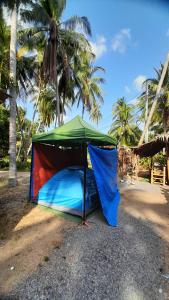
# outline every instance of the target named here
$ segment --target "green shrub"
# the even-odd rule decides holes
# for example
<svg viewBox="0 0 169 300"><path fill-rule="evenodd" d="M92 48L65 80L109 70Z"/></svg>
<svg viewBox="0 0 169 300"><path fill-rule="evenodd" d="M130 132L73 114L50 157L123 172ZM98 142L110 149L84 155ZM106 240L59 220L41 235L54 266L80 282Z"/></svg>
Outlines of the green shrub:
<svg viewBox="0 0 169 300"><path fill-rule="evenodd" d="M18 160L17 163L17 170L20 171L30 171L31 164L30 160L25 163L22 161Z"/></svg>
<svg viewBox="0 0 169 300"><path fill-rule="evenodd" d="M166 156L162 154L164 153L161 152L157 153L157 154L153 156L153 164L156 163L157 163L161 166L165 166L166 164ZM151 167L151 157L142 157L144 158L140 158L139 163L139 165L146 169L150 169Z"/></svg>
<svg viewBox="0 0 169 300"><path fill-rule="evenodd" d="M29 158L28 160L25 164L23 161L19 160L17 162L17 170L20 171L30 171L31 164L31 160ZM9 157L7 156L1 159L0 160L0 169L7 170L9 169Z"/></svg>
<svg viewBox="0 0 169 300"><path fill-rule="evenodd" d="M9 167L9 157L7 156L0 159L0 169L2 169L7 170Z"/></svg>

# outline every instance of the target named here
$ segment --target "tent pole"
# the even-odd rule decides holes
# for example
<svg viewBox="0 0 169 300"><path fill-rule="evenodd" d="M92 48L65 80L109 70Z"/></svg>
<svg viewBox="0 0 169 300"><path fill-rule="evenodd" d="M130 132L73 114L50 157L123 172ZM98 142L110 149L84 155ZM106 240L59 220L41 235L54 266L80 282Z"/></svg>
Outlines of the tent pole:
<svg viewBox="0 0 169 300"><path fill-rule="evenodd" d="M32 188L33 174L33 159L34 151L33 153L34 149L34 145L32 142L32 147L31 158L31 162L30 175L30 179L29 192L29 196L28 201L29 203L32 199Z"/></svg>
<svg viewBox="0 0 169 300"><path fill-rule="evenodd" d="M83 146L83 153L84 169L84 174L83 189L83 222L85 225L86 219L86 186L87 180L85 179L87 179L86 177L87 173L86 175L87 171L87 147L86 142Z"/></svg>

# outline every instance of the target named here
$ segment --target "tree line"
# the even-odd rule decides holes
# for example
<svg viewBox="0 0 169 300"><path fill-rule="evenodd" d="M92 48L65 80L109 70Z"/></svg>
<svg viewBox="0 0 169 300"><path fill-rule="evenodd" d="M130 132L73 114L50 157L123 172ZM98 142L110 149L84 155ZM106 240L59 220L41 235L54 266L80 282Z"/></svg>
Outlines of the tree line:
<svg viewBox="0 0 169 300"><path fill-rule="evenodd" d="M149 113L155 100L157 89L158 88L164 66L161 64L159 68L155 70L155 74L154 78L150 78L143 82L143 91L134 101L134 103L127 102L124 97L119 99L113 104L113 108L112 112L113 118L112 125L109 131L109 133L115 137L120 145L133 146L137 146L141 137L143 130L145 124ZM169 67L168 65L164 78L160 92L157 99L157 103L154 111L152 116L150 124L148 128L148 139L149 141L156 137L156 135L161 134L167 135L169 128ZM145 88L147 85L147 89Z"/></svg>
<svg viewBox="0 0 169 300"><path fill-rule="evenodd" d="M9 104L1 100L1 113L9 114L9 184L14 187L17 183L16 170L16 164L17 156L22 154L23 160L26 160L30 150L31 138L33 133L38 131L45 126L49 126L54 123L58 126L63 124L64 116L66 109L75 105L82 107L82 115L87 112L93 121L98 122L101 117L100 105L103 103L103 99L101 85L104 81L103 76L97 75L105 70L101 67L95 65L95 56L92 51L91 46L88 39L91 35L91 27L87 17L72 16L67 20L63 20L63 13L66 7L66 0L2 0L0 4L0 95L8 94ZM18 105L18 98L26 98L29 96L34 105L33 121L27 126L29 122L25 116L25 112ZM10 13L10 26L8 26L4 13L5 9ZM16 147L19 138L20 144L20 148ZM20 136L18 139L18 131Z"/></svg>

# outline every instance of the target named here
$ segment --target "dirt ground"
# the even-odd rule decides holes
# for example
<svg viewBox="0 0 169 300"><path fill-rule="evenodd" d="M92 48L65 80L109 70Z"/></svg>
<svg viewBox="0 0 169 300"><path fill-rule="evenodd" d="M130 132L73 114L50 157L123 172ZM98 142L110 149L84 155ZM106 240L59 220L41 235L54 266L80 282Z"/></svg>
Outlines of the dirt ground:
<svg viewBox="0 0 169 300"><path fill-rule="evenodd" d="M166 246L165 249L165 267L162 273L169 274L169 186L166 186L151 184L147 182L143 182L139 181L134 185L121 184L121 190L122 200L121 207L128 213L134 217L141 220L146 221L153 225L153 228L157 234L164 241ZM169 293L169 287L168 290Z"/></svg>
<svg viewBox="0 0 169 300"><path fill-rule="evenodd" d="M169 186L162 187L164 186L158 185L150 184L146 182L139 182L134 185L125 185L125 184L121 186L121 193L123 201L121 207L125 209L126 212L135 217L143 220L147 220L154 224L157 232L161 237L163 239L168 243L169 243Z"/></svg>
<svg viewBox="0 0 169 300"><path fill-rule="evenodd" d="M19 183L18 187L10 189L6 186L6 172L5 175L1 172L0 177L0 295L8 292L18 283L26 278L37 269L37 266L45 264L49 260L51 249L59 247L63 241L63 231L69 229L73 226L77 226L77 220L73 222L70 217L65 218L62 214L55 214L52 210L39 207L27 202L28 198L29 177L29 173L20 173L19 178Z"/></svg>
<svg viewBox="0 0 169 300"><path fill-rule="evenodd" d="M27 203L28 197L29 177L29 173L20 173L18 180L19 184L17 188L9 189L6 185L6 179L7 173L0 172L0 177L0 294L8 293L16 284L22 281L35 271L39 265L45 265L50 259L50 254L54 248L59 248L63 241L64 231L68 231L73 226L78 226L79 222L78 218L63 217L64 214L55 213L51 210L46 209ZM128 214L133 216L138 219L152 223L157 233L166 243L166 266L165 273L169 273L169 261L168 256L169 234L169 187L162 187L143 182L140 182L135 185L130 185L122 184L120 189L122 196L121 206Z"/></svg>

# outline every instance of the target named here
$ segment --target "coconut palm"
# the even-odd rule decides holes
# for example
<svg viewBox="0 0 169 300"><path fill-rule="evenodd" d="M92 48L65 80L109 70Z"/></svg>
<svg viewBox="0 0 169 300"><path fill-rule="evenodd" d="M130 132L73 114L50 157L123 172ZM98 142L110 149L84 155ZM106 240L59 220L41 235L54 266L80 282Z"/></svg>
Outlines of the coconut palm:
<svg viewBox="0 0 169 300"><path fill-rule="evenodd" d="M168 51L167 56L164 65L161 72L161 77L159 81L158 85L156 89L156 92L153 103L150 110L145 124L144 129L141 136L139 143L139 146L143 143L144 137L148 129L152 119L154 113L157 105L158 99L160 96L161 91L164 81L165 77L168 72L169 60L169 53Z"/></svg>
<svg viewBox="0 0 169 300"><path fill-rule="evenodd" d="M16 95L17 97L16 90L16 54L17 32L17 24L19 8L21 3L24 4L29 4L30 1L24 0L1 0L0 6L2 7L2 5L6 6L7 8L11 10L11 26L10 47L10 57L9 61L10 67L10 97L11 95L10 102L10 115L9 136L9 185L12 186L16 186L17 181L16 172Z"/></svg>
<svg viewBox="0 0 169 300"><path fill-rule="evenodd" d="M150 131L154 132L154 134L157 133L162 133L166 134L168 132L169 128L169 67L168 67L162 86L160 95L158 98L157 105L151 120L150 127ZM159 69L155 69L156 74L155 78L147 79L147 80L149 84L149 98L148 96L149 104L149 112L153 103L156 92L162 72L164 66L162 64ZM144 117L145 109L145 91L138 99L138 104L139 112L141 113L139 117L140 121L143 121Z"/></svg>
<svg viewBox="0 0 169 300"><path fill-rule="evenodd" d="M76 68L75 66L75 77L76 91L77 91L73 100L73 104L76 103L78 107L81 103L82 105L82 118L85 110L86 110L94 121L98 122L101 117L100 108L100 104L104 103L102 92L102 88L101 90L100 84L104 83L104 79L100 76L96 76L95 73L99 71L104 71L104 69L98 66L93 66L92 59L92 57L90 53L82 53L81 58L83 59L79 62L78 63Z"/></svg>
<svg viewBox="0 0 169 300"><path fill-rule="evenodd" d="M39 37L42 32L45 33L45 48L43 57L42 72L43 77L46 84L51 84L55 88L56 98L56 113L58 120L58 125L62 124L61 123L60 118L60 103L58 87L58 78L59 66L61 63L64 67L64 73L67 79L69 77L70 67L69 63L70 61L70 53L73 48L73 53L77 51L76 47L80 45L80 43L86 46L87 42L84 36L80 33L75 31L78 25L83 29L86 34L91 34L90 25L86 17L81 17L73 16L68 20L64 22L61 21L62 15L64 10L66 6L66 0L58 1L60 0L40 0L32 3L27 11L22 12L22 15L25 21L29 22L35 25L36 28L32 28L33 36ZM30 30L29 35L30 37Z"/></svg>
<svg viewBox="0 0 169 300"><path fill-rule="evenodd" d="M94 103L90 112L90 118L92 121L97 123L98 125L98 122L102 119L102 115L100 109L100 105L96 103Z"/></svg>
<svg viewBox="0 0 169 300"><path fill-rule="evenodd" d="M123 98L119 98L113 106L112 115L113 113L113 120L109 134L113 135L118 140L120 145L131 145L137 144L138 136L140 132L140 131L136 125L134 124L133 109L132 105L126 103L125 99Z"/></svg>
<svg viewBox="0 0 169 300"><path fill-rule="evenodd" d="M0 88L4 89L6 91L9 86L9 67L8 69L9 63L9 52L10 34L10 28L6 26L6 24L3 17L2 9L0 6Z"/></svg>

